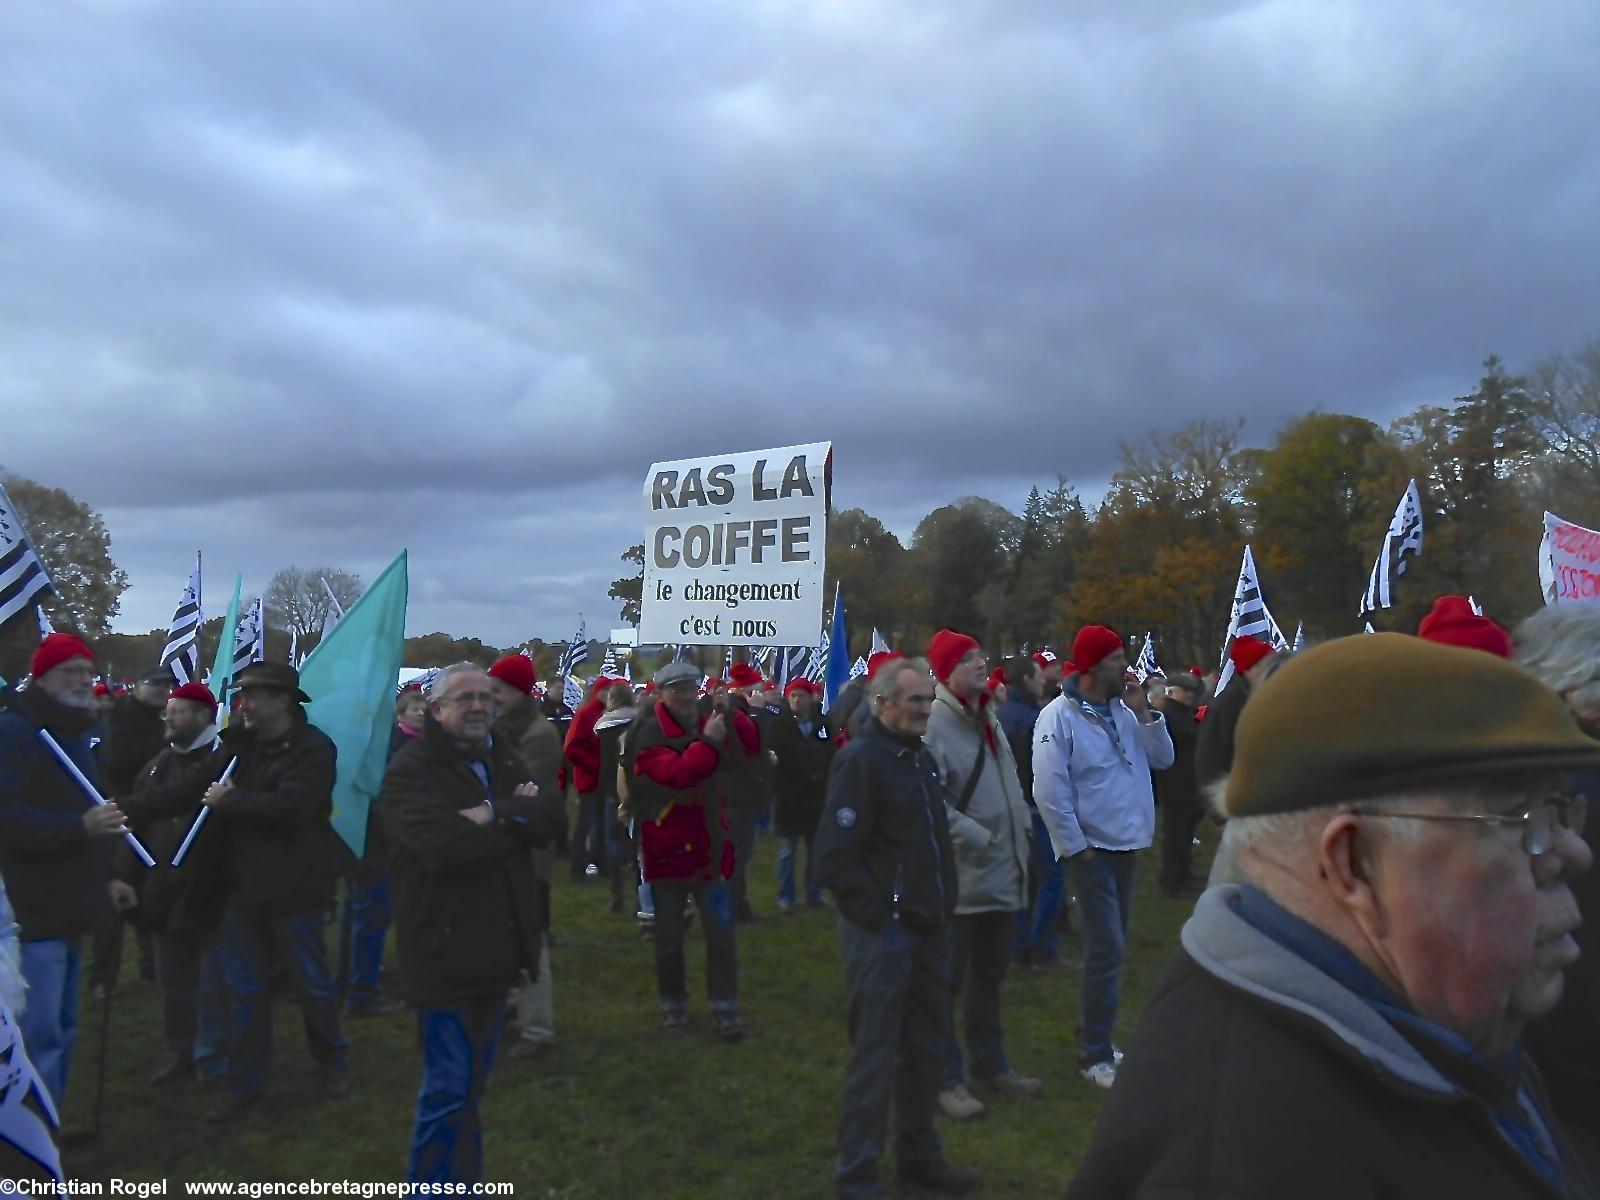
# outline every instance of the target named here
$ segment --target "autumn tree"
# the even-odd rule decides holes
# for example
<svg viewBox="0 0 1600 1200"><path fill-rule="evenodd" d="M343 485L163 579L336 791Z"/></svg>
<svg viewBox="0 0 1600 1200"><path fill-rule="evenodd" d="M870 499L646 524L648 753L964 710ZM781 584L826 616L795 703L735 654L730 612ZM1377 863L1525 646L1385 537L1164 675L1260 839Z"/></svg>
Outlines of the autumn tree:
<svg viewBox="0 0 1600 1200"><path fill-rule="evenodd" d="M328 594L331 590L341 609L347 609L361 597L363 585L359 575L327 566L304 569L289 565L272 575L264 594L270 622L297 636L301 651L309 650L320 635L332 607Z"/></svg>
<svg viewBox="0 0 1600 1200"><path fill-rule="evenodd" d="M907 579L907 551L898 538L876 517L857 507L830 513L828 528L825 594L831 601L835 583L841 583L851 630L853 646L861 653L869 646L872 629L876 627L897 645L912 636L918 597Z"/></svg>

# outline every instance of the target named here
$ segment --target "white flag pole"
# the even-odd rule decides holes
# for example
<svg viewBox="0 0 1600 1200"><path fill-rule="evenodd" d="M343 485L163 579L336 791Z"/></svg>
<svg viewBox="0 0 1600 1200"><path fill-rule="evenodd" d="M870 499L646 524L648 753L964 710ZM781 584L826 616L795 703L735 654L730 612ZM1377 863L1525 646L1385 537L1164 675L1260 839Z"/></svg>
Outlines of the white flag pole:
<svg viewBox="0 0 1600 1200"><path fill-rule="evenodd" d="M39 737L63 767L92 801L103 808L108 803L48 731L42 728L37 731ZM135 854L146 867L155 867L155 861L144 846L132 832L126 832L123 837Z"/></svg>
<svg viewBox="0 0 1600 1200"><path fill-rule="evenodd" d="M170 865L175 868L182 864L198 834L204 826L211 811L210 806L202 806L190 828L176 852ZM235 756L229 763L217 782L223 782L229 779L237 765L238 760Z"/></svg>

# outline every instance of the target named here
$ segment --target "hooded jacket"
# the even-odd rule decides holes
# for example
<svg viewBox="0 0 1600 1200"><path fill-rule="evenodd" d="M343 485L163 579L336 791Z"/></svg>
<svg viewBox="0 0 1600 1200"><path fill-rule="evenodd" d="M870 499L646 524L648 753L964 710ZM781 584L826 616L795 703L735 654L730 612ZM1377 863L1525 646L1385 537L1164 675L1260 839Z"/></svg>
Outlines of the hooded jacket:
<svg viewBox="0 0 1600 1200"><path fill-rule="evenodd" d="M924 740L941 774L951 839L955 847L959 881L957 915L994 911L1014 911L1027 906L1026 884L1031 820L1008 739L989 707L987 692L969 706L941 683L936 686L935 700ZM982 753L982 763L965 814L955 808Z"/></svg>
<svg viewBox="0 0 1600 1200"><path fill-rule="evenodd" d="M1163 716L1143 724L1118 696L1109 702L1116 734L1114 738L1104 719L1086 705L1074 681L1040 713L1033 741L1034 798L1058 859L1075 855L1087 847L1116 851L1143 849L1152 843L1155 825L1154 802L1150 770L1167 768L1175 761L1173 744Z"/></svg>
<svg viewBox="0 0 1600 1200"><path fill-rule="evenodd" d="M1523 1061L1520 1074L1498 1079L1455 1068L1414 1031L1410 1035L1338 976L1338 967L1317 965L1241 916L1245 889L1225 885L1206 892L1182 933L1182 950L1166 972L1130 1042L1088 1151L1067 1193L1070 1200L1291 1197L1295 1200L1593 1198L1596 1192L1549 1113L1537 1075Z"/></svg>

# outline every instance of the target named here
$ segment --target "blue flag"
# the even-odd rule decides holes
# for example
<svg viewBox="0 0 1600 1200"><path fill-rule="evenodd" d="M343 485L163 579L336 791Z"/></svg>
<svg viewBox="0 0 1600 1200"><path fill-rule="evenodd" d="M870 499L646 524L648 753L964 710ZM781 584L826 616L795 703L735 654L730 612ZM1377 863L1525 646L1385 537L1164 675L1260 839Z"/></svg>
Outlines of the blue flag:
<svg viewBox="0 0 1600 1200"><path fill-rule="evenodd" d="M242 575L236 575L236 582L220 633L216 652L207 684L219 703L219 720L226 725L228 713L228 702L227 691L233 672L233 649L238 621L242 588Z"/></svg>
<svg viewBox="0 0 1600 1200"><path fill-rule="evenodd" d="M848 640L845 607L842 600L842 583L837 582L826 668L823 712L831 709L838 695L850 678L851 663L848 654Z"/></svg>
<svg viewBox="0 0 1600 1200"><path fill-rule="evenodd" d="M333 827L358 858L364 851L368 812L381 787L386 762L396 683L402 658L408 591L407 553L403 550L310 654L301 668L301 687L313 699L306 707L306 718L334 741L338 753L332 817Z"/></svg>

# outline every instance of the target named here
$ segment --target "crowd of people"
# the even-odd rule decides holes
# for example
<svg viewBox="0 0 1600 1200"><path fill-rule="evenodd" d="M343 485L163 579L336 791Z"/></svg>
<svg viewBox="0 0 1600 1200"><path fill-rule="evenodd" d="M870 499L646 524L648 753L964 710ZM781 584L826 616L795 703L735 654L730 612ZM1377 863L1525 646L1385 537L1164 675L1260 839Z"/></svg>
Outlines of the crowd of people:
<svg viewBox="0 0 1600 1200"><path fill-rule="evenodd" d="M349 1093L347 1023L413 1011L422 1062L407 1168L414 1182L472 1182L485 1176L479 1111L510 1011L518 1029L509 1057L538 1057L555 1039L550 920L554 871L609 885L613 912L633 914L653 946L660 1030L676 1038L692 1025L684 939L696 920L706 944L704 996L713 1035L741 1042L738 939L746 926L833 903L848 1003L847 1058L832 1186L842 1198L883 1195L886 1154L902 1182L951 1195L981 1188L981 1172L946 1161L935 1121L974 1119L995 1095L1025 1102L1056 1083L1012 1060L1005 1039L1005 981L1012 968L1077 973L1077 1083L1110 1093L1070 1196L1595 1196L1600 1169L1600 972L1579 955L1582 916L1596 917L1584 804L1600 782L1600 607L1547 608L1510 635L1458 597L1443 597L1417 633L1343 637L1292 655L1252 638L1234 638L1225 679L1198 670L1135 676L1119 632L1086 625L1067 649L991 659L975 637L941 629L919 657L883 651L823 712L820 687L802 678L781 688L746 663L711 681L687 662L665 664L644 687L600 675L575 713L545 695L526 656L449 666L396 697L388 766L358 860L331 828L336 748L305 716L297 672L282 663L244 667L225 720L207 687L152 671L121 697L97 684L93 650L71 634L49 634L0 716L0 929L9 904L25 998L0 989L42 1090L57 1109L69 1083L81 991L115 982L126 919L161 989L168 1058L151 1086L214 1085L208 1122L243 1122L268 1085L274 984L291 988L325 1095ZM1125 1049L1114 1042L1140 855L1154 851L1163 895L1194 908L1166 976ZM1208 812L1223 828L1209 882L1194 876L1195 833ZM777 839L775 881L749 872L762 829ZM385 997L380 971L392 926L400 995ZM341 934L330 956L326 928L342 878ZM1338 1171L1325 1155L1333 1128L1341 1130Z"/></svg>

